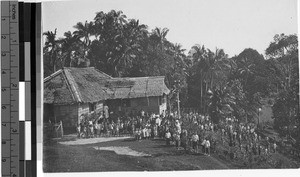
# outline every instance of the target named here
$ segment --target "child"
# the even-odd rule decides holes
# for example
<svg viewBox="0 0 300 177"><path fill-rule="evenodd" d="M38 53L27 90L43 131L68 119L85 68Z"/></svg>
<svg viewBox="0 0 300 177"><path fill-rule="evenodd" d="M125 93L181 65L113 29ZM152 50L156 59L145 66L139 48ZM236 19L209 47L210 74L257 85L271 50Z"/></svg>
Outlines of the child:
<svg viewBox="0 0 300 177"><path fill-rule="evenodd" d="M158 136L158 126L156 125L154 125L153 129L154 133L153 131L154 137L153 138Z"/></svg>
<svg viewBox="0 0 300 177"><path fill-rule="evenodd" d="M274 153L276 153L277 147L277 145L275 141L273 145L274 151Z"/></svg>
<svg viewBox="0 0 300 177"><path fill-rule="evenodd" d="M177 149L179 149L180 143L180 136L178 132L177 131L174 135L175 143Z"/></svg>
<svg viewBox="0 0 300 177"><path fill-rule="evenodd" d="M196 133L195 131L194 134L192 136L192 148L196 151L194 152L198 153L198 145L197 144L199 140L199 137Z"/></svg>
<svg viewBox="0 0 300 177"><path fill-rule="evenodd" d="M166 143L167 146L171 145L170 144L171 136L171 134L168 129L165 135Z"/></svg>
<svg viewBox="0 0 300 177"><path fill-rule="evenodd" d="M204 138L201 144L202 148L202 152L205 156L206 154L205 149L206 139Z"/></svg>
<svg viewBox="0 0 300 177"><path fill-rule="evenodd" d="M143 129L142 127L142 139L146 139L147 136L146 135L147 130L145 126Z"/></svg>
<svg viewBox="0 0 300 177"><path fill-rule="evenodd" d="M94 137L100 137L100 125L97 120L95 123L94 129L95 127L96 132L96 136Z"/></svg>
<svg viewBox="0 0 300 177"><path fill-rule="evenodd" d="M210 155L210 142L208 138L207 137L205 144L206 153L209 157Z"/></svg>
<svg viewBox="0 0 300 177"><path fill-rule="evenodd" d="M135 132L135 138L136 140L140 140L140 135L141 133L139 129L137 128Z"/></svg>
<svg viewBox="0 0 300 177"><path fill-rule="evenodd" d="M188 131L184 130L181 136L181 145L186 151L187 149L187 143L188 139L187 136L187 132Z"/></svg>
<svg viewBox="0 0 300 177"><path fill-rule="evenodd" d="M89 137L94 137L94 129L93 122L91 121L89 121L89 135L90 133Z"/></svg>
<svg viewBox="0 0 300 177"><path fill-rule="evenodd" d="M77 137L80 138L81 130L81 125L79 123L77 126Z"/></svg>

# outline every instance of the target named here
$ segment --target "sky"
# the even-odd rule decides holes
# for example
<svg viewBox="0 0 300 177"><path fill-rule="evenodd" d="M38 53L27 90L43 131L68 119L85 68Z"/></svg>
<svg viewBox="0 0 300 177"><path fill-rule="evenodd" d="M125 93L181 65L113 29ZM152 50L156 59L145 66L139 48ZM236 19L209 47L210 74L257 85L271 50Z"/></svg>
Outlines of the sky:
<svg viewBox="0 0 300 177"><path fill-rule="evenodd" d="M95 18L95 13L102 11L106 13L113 9L122 11L126 15L128 19L138 19L140 23L148 26L150 30L156 27L167 28L170 30L167 36L168 40L174 43L180 43L188 52L194 44L198 44L203 45L207 48L214 50L218 48L224 49L229 56L239 55L245 48L251 48L256 49L259 53L264 54L265 50L273 39L274 35L283 33L288 34L298 34L297 23L297 0L146 0L75 0L72 1L59 1L43 2L43 31L53 31L57 28L58 37L62 37L64 32L69 31L74 32L73 26L78 22L91 21Z"/></svg>

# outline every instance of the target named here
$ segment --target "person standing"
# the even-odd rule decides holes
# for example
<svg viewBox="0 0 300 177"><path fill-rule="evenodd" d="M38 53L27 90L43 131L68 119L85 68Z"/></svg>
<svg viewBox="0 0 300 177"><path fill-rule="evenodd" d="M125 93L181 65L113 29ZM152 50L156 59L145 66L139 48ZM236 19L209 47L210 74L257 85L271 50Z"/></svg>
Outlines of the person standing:
<svg viewBox="0 0 300 177"><path fill-rule="evenodd" d="M205 148L206 143L206 139L204 138L201 144L202 148L202 152L205 156L206 155Z"/></svg>
<svg viewBox="0 0 300 177"><path fill-rule="evenodd" d="M179 150L180 144L180 135L177 131L174 136L176 148Z"/></svg>
<svg viewBox="0 0 300 177"><path fill-rule="evenodd" d="M242 140L242 135L241 132L238 136L238 141L240 145Z"/></svg>
<svg viewBox="0 0 300 177"><path fill-rule="evenodd" d="M194 152L198 153L198 145L199 137L195 131L192 136L192 148L196 151Z"/></svg>
<svg viewBox="0 0 300 177"><path fill-rule="evenodd" d="M210 156L210 145L211 147L209 139L207 137L206 139L205 146L205 150L207 155Z"/></svg>
<svg viewBox="0 0 300 177"><path fill-rule="evenodd" d="M96 131L96 136L94 137L100 137L100 125L98 121L96 121L94 127Z"/></svg>
<svg viewBox="0 0 300 177"><path fill-rule="evenodd" d="M109 108L106 104L103 109L104 109L104 116L107 120L109 117Z"/></svg>
<svg viewBox="0 0 300 177"><path fill-rule="evenodd" d="M171 136L171 134L168 129L165 135L166 143L167 146L171 145L170 144Z"/></svg>
<svg viewBox="0 0 300 177"><path fill-rule="evenodd" d="M275 154L277 151L277 145L275 141L273 145L274 151Z"/></svg>
<svg viewBox="0 0 300 177"><path fill-rule="evenodd" d="M181 145L186 151L187 149L187 142L188 140L187 135L187 131L185 130L184 129L181 135Z"/></svg>

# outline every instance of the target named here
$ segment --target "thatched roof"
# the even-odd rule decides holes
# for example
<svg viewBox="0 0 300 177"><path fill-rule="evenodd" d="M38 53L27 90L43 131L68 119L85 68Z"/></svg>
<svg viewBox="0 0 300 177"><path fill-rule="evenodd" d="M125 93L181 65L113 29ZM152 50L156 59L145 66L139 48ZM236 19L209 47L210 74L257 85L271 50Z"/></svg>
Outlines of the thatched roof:
<svg viewBox="0 0 300 177"><path fill-rule="evenodd" d="M92 67L86 68L64 68L60 70L48 77L44 79L44 103L55 104L69 104L82 102L84 103L101 101L99 100L115 99L136 98L141 97L160 96L164 94L168 94L170 91L165 85L163 76L151 77L120 78L113 78L106 74Z"/></svg>

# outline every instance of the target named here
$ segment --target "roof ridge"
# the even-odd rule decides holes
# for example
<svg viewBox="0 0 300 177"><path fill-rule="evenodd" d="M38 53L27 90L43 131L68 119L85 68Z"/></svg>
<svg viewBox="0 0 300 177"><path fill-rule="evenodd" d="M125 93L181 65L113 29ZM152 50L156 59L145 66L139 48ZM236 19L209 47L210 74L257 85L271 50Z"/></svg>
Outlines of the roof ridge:
<svg viewBox="0 0 300 177"><path fill-rule="evenodd" d="M76 103L76 94L75 96L72 90L71 84L69 82L69 80L68 80L64 70L63 71L64 74L62 74L66 82L66 84L72 96L72 97Z"/></svg>
<svg viewBox="0 0 300 177"><path fill-rule="evenodd" d="M73 91L77 97L78 102L81 102L82 101L82 97L80 93L77 85L74 78L70 72L69 71L70 70L65 70L65 74L67 79L68 80ZM68 75L67 73L68 72Z"/></svg>
<svg viewBox="0 0 300 177"><path fill-rule="evenodd" d="M113 78L113 77L105 73L104 72L97 69L93 67L91 68L93 68L98 72L104 75L110 77L108 78Z"/></svg>
<svg viewBox="0 0 300 177"><path fill-rule="evenodd" d="M45 78L44 77L44 82L46 82L52 78L54 78L54 77L62 72L62 69L60 69L58 70Z"/></svg>
<svg viewBox="0 0 300 177"><path fill-rule="evenodd" d="M112 79L136 79L134 78L141 79L146 78L150 79L159 78L165 78L165 76L145 76L143 77L115 77Z"/></svg>
<svg viewBox="0 0 300 177"><path fill-rule="evenodd" d="M67 69L71 68L80 69L92 68L96 68L94 67L63 67L63 69Z"/></svg>

